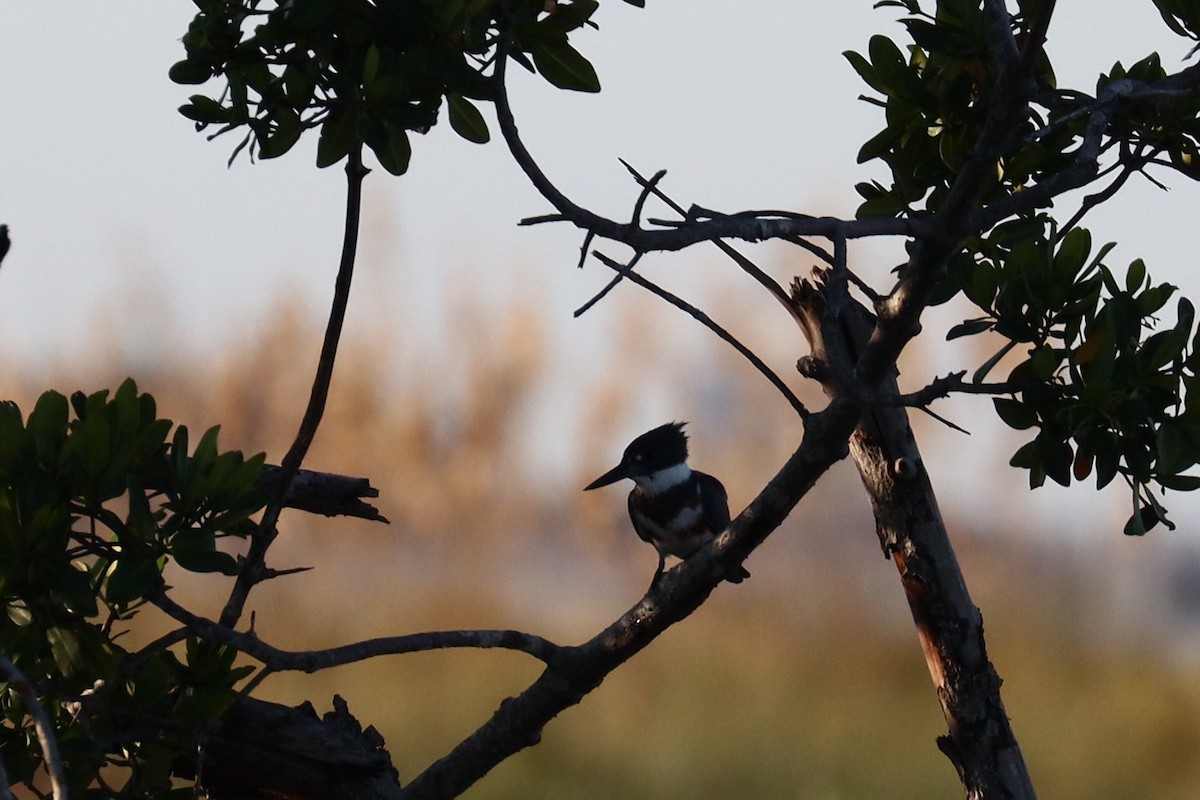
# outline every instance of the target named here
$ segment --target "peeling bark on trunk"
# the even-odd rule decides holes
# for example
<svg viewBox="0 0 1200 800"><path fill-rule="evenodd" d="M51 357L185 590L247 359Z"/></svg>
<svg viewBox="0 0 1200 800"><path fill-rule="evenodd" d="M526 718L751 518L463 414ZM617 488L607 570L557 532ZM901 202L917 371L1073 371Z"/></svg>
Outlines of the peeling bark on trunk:
<svg viewBox="0 0 1200 800"><path fill-rule="evenodd" d="M1000 697L1001 680L987 656L981 613L971 599L903 407L873 405L864 414L850 441L851 452L869 497L883 553L896 563L924 655L950 732L938 738L937 746L952 762L966 790L967 800L1035 800L1036 795ZM817 366L808 365L805 371L824 377L827 392L839 391L832 377L840 371L827 365L831 354L860 354L875 327L873 315L848 296L840 298L839 326L820 326L826 312L826 284L819 274L819 287L807 282L797 283L795 297ZM897 384L893 377L878 388L878 397L899 396ZM843 338L838 343L825 341L830 334Z"/></svg>

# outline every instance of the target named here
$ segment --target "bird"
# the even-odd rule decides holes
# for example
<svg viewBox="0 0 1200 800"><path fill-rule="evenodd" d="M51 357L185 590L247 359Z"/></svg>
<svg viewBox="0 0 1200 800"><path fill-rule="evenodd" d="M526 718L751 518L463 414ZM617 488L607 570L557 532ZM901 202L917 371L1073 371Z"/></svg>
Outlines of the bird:
<svg viewBox="0 0 1200 800"><path fill-rule="evenodd" d="M658 554L658 566L650 585L651 591L663 576L667 556L686 559L726 529L731 521L726 490L719 480L708 474L691 469L688 465L688 438L683 429L686 423L672 421L636 437L625 450L619 464L586 486L583 491L590 491L628 478L636 483L628 498L628 510L635 531L640 539L654 546ZM740 565L724 577L729 582L740 583L751 574Z"/></svg>

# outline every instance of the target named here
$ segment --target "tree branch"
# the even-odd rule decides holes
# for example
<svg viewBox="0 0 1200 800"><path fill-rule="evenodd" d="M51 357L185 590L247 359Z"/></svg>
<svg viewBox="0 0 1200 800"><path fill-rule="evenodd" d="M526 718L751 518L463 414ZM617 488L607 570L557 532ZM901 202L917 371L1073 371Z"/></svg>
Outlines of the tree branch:
<svg viewBox="0 0 1200 800"><path fill-rule="evenodd" d="M677 296L662 288L640 275L632 271L632 264L622 265L598 251L592 254L597 260L683 311L698 321L731 346L757 369L784 397L802 419L808 418L811 414L801 401L773 370L752 351L706 314Z"/></svg>
<svg viewBox="0 0 1200 800"><path fill-rule="evenodd" d="M790 298L781 286L749 259L744 256L729 244L719 239L714 239L713 243L742 269L759 283L794 316L794 311L791 307ZM648 181L622 158L620 162L641 186L652 192L656 197L686 220L690 214L658 187L657 175Z"/></svg>
<svg viewBox="0 0 1200 800"><path fill-rule="evenodd" d="M637 252L626 264L613 266L617 273L603 288L574 312L573 317L577 318L590 309L616 287L627 275L631 273L643 254ZM609 260L605 266L612 266L616 263Z"/></svg>
<svg viewBox="0 0 1200 800"><path fill-rule="evenodd" d="M50 778L53 797L57 800L66 800L68 793L66 775L52 724L42 705L32 684L6 655L0 653L0 676L20 696L25 711L33 721L42 753L43 760Z"/></svg>
<svg viewBox="0 0 1200 800"><path fill-rule="evenodd" d="M724 534L669 571L637 605L583 645L560 649L541 676L519 696L504 700L490 719L449 754L431 765L405 788L403 796L407 800L458 796L505 758L539 741L543 727L563 710L578 703L612 671L656 639L664 630L693 613L730 571L777 528L823 473L847 454L847 440L860 408L837 398L825 410L808 418L801 445L749 506L739 514Z"/></svg>
<svg viewBox="0 0 1200 800"><path fill-rule="evenodd" d="M646 229L634 224L615 222L577 205L563 194L545 175L520 138L508 99L505 78L508 57L505 45L501 44L492 78L498 125L514 159L533 185L557 210L558 214L524 219L522 225L559 221L567 221L595 235L628 245L636 252L677 251L702 241L724 238L758 241L810 236L826 236L839 228L847 238L910 235L925 228L921 220L874 218L846 221L823 217L727 217L686 224L670 230Z"/></svg>
<svg viewBox="0 0 1200 800"><path fill-rule="evenodd" d="M896 564L950 734L938 739L938 746L951 759L971 799L998 797L1032 800L1035 794L1000 696L1000 680L987 657L980 612L971 599L903 407L880 404L867 410L850 440L850 449L870 499L883 552ZM842 307L842 325L834 329L817 322L828 314L826 303L831 287L819 272L816 285L809 282L796 288L799 309L813 318L805 330L830 332L845 339L839 344L820 338L812 342L814 354L824 358L830 352L858 353L877 329L873 317L861 304L851 301ZM878 391L894 398L900 397L894 375L884 380ZM962 381L963 372L932 383L934 391ZM840 388L833 384L826 391L836 394Z"/></svg>
<svg viewBox="0 0 1200 800"><path fill-rule="evenodd" d="M222 624L194 614L178 604L163 592L151 601L155 606L186 627L188 631L203 639L231 647L259 661L271 672L296 671L311 673L380 656L453 648L503 649L520 651L548 663L561 647L539 636L512 630L467 630L426 632L371 639L324 650L308 651L285 651L268 644L252 632L238 632Z"/></svg>
<svg viewBox="0 0 1200 800"><path fill-rule="evenodd" d="M903 394L880 393L879 402L883 405L894 407L900 406L922 408L929 405L935 400L949 397L951 393L968 394L1003 395L1019 393L1028 389L1028 385L1011 381L987 383L968 382L964 380L966 370L952 373L940 378L936 378L926 386L914 392Z"/></svg>
<svg viewBox="0 0 1200 800"><path fill-rule="evenodd" d="M250 591L264 576L266 552L277 534L277 523L290 487L314 438L324 412L348 302L354 267L360 219L362 183L367 171L361 164L361 144L352 149L346 165L347 196L342 250L332 305L321 353L308 404L295 440L283 460L274 490L251 541L250 547L220 618L223 625L232 628L241 615Z"/></svg>
<svg viewBox="0 0 1200 800"><path fill-rule="evenodd" d="M299 469L287 486L283 502L284 507L327 516L347 516L388 523L376 507L361 499L379 497L379 490L370 485L369 479L303 469ZM273 493L277 491L283 475L282 467L268 464L263 467L260 484Z"/></svg>

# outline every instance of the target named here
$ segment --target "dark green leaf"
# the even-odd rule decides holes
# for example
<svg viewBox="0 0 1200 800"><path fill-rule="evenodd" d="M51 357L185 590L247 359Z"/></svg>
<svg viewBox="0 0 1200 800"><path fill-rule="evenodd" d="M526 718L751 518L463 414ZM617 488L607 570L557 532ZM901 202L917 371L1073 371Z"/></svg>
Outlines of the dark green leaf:
<svg viewBox="0 0 1200 800"><path fill-rule="evenodd" d="M1153 315L1165 305L1179 287L1169 284L1161 284L1157 286L1149 287L1136 297L1136 308L1130 309L1130 313L1136 313L1143 317ZM1140 318L1135 322L1140 326Z"/></svg>
<svg viewBox="0 0 1200 800"><path fill-rule="evenodd" d="M65 439L69 408L68 399L63 395L54 391L47 391L40 396L28 418L26 426L30 434L34 437L40 459L48 459L53 455L57 455L57 450Z"/></svg>
<svg viewBox="0 0 1200 800"><path fill-rule="evenodd" d="M212 68L205 64L188 60L184 60L174 64L169 70L168 76L174 83L189 85L203 84L213 76Z"/></svg>
<svg viewBox="0 0 1200 800"><path fill-rule="evenodd" d="M587 24L599 5L598 0L573 0L573 2L555 2L552 12L538 23L540 27L558 34L566 34Z"/></svg>
<svg viewBox="0 0 1200 800"><path fill-rule="evenodd" d="M43 578L45 590L57 601L62 603L68 610L85 617L95 616L98 612L95 595L89 575L65 561L55 561L44 566ZM59 517L65 514L51 512L51 516Z"/></svg>
<svg viewBox="0 0 1200 800"><path fill-rule="evenodd" d="M102 636L97 628L85 624L72 627L54 627L47 630L46 635L56 665L63 674L68 677L78 676L90 680L107 676L112 660L104 645Z"/></svg>
<svg viewBox="0 0 1200 800"><path fill-rule="evenodd" d="M971 272L970 280L964 285L964 293L970 301L982 309L990 310L994 303L999 286L999 275L994 265L988 261L974 266Z"/></svg>
<svg viewBox="0 0 1200 800"><path fill-rule="evenodd" d="M1101 489L1108 485L1119 472L1120 460L1119 446L1116 434L1106 430L1094 445L1094 454L1096 481L1096 488Z"/></svg>
<svg viewBox="0 0 1200 800"><path fill-rule="evenodd" d="M1139 258L1130 263L1126 276L1126 290L1131 293L1136 293L1142 286L1145 281L1146 275L1146 269L1144 261Z"/></svg>
<svg viewBox="0 0 1200 800"><path fill-rule="evenodd" d="M316 163L319 168L331 166L347 156L357 141L357 117L349 108L339 107L332 111L322 124L318 143Z"/></svg>
<svg viewBox="0 0 1200 800"><path fill-rule="evenodd" d="M1083 268L1091 249L1091 237L1088 230L1081 228L1076 228L1069 231L1060 244L1053 258L1053 267L1056 283L1065 285L1073 280Z"/></svg>
<svg viewBox="0 0 1200 800"><path fill-rule="evenodd" d="M1069 444L1044 435L1038 435L1042 439L1040 464L1049 478L1062 486L1070 486L1075 456Z"/></svg>
<svg viewBox="0 0 1200 800"><path fill-rule="evenodd" d="M189 571L200 573L216 572L228 575L236 575L238 568L237 560L229 554L216 550L214 538L211 532L189 530L178 533L170 544L170 553L180 567Z"/></svg>
<svg viewBox="0 0 1200 800"><path fill-rule="evenodd" d="M1123 533L1128 536L1140 536L1145 534L1160 522L1160 516L1154 508L1148 505L1142 505L1130 517L1124 526Z"/></svg>
<svg viewBox="0 0 1200 800"><path fill-rule="evenodd" d="M1200 476L1178 475L1172 475L1170 476L1159 476L1158 481L1164 488L1177 491L1192 491L1200 489Z"/></svg>
<svg viewBox="0 0 1200 800"><path fill-rule="evenodd" d="M467 140L476 143L486 143L491 138L485 121L482 115L474 105L460 95L452 93L446 96L450 124L454 131Z"/></svg>
<svg viewBox="0 0 1200 800"><path fill-rule="evenodd" d="M411 158L411 147L406 131L398 126L388 125L386 138L379 142L372 143L372 149L381 164L390 174L399 176L406 172Z"/></svg>
<svg viewBox="0 0 1200 800"><path fill-rule="evenodd" d="M1009 464L1014 467L1029 469L1040 463L1040 455L1038 442L1035 440L1027 443L1019 448L1010 459Z"/></svg>
<svg viewBox="0 0 1200 800"><path fill-rule="evenodd" d="M564 39L560 40L544 41L536 41L531 44L531 51L534 63L539 73L555 86L562 89L587 92L599 92L601 87L592 64Z"/></svg>
<svg viewBox="0 0 1200 800"><path fill-rule="evenodd" d="M124 555L118 560L109 577L106 587L105 597L109 603L116 605L128 603L146 596L160 584L160 574L156 559L147 554L141 557L135 557L131 555Z"/></svg>
<svg viewBox="0 0 1200 800"><path fill-rule="evenodd" d="M973 335L992 329L992 320L985 318L980 318L963 322L954 326L947 332L946 337L947 341L966 336Z"/></svg>
<svg viewBox="0 0 1200 800"><path fill-rule="evenodd" d="M1019 430L1033 428L1038 424L1038 417L1036 411L1028 405L1015 399L998 397L993 399L995 410L1003 422L1011 428Z"/></svg>

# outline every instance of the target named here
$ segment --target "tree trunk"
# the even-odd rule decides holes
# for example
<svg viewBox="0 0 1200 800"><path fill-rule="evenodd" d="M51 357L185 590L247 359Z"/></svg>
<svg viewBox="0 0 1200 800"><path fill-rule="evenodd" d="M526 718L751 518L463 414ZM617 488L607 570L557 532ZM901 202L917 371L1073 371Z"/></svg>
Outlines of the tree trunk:
<svg viewBox="0 0 1200 800"><path fill-rule="evenodd" d="M937 739L938 748L951 760L971 800L996 798L1033 800L1036 795L1000 697L1001 680L987 657L981 614L970 597L908 421L905 407L875 403L865 412L850 441L851 452L869 497L884 555L895 561L949 732ZM820 324L826 313L828 284L822 272L815 285L804 280L795 285L794 298L812 347L812 361L801 365L801 370L821 379L831 395L840 390L832 376L845 373L854 365L829 366L830 354L860 354L875 327L874 316L858 302L844 295L840 299L839 325ZM878 387L877 398L900 395L894 376ZM838 342L826 341L829 336L842 337Z"/></svg>

